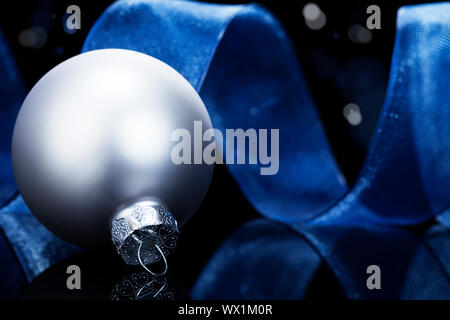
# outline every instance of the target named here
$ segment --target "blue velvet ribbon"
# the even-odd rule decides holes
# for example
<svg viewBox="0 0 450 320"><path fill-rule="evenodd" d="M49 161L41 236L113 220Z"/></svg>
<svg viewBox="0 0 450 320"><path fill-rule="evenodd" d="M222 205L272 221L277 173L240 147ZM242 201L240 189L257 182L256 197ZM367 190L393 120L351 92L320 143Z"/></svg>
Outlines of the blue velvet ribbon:
<svg viewBox="0 0 450 320"><path fill-rule="evenodd" d="M215 127L223 131L227 128L280 128L280 167L277 176L260 176L258 166L242 165L228 165L229 170L247 198L263 216L288 224L290 232L273 222L251 222L235 233L216 253L199 278L192 292L193 298L300 298L305 295L307 285L319 266L318 257L323 258L333 271L349 298L435 298L450 297L448 261L444 253L448 248L448 232L429 232L419 237L401 226L421 223L443 212L449 206L450 192L450 116L450 91L447 86L450 76L443 71L450 67L450 4L436 4L404 7L398 13L397 33L388 88L383 110L363 169L355 186L349 190L329 147L292 46L277 20L259 5L219 5L180 1L120 1L111 6L96 23L85 42L84 51L103 48L125 48L147 53L169 64L186 77L201 95L208 109ZM368 290L366 267L377 264L383 271L383 290Z"/></svg>
<svg viewBox="0 0 450 320"><path fill-rule="evenodd" d="M226 165L249 201L267 219L249 222L228 239L212 258L199 277L192 291L192 298L281 298L294 299L304 297L311 280L323 261L329 266L349 298L392 298L415 299L450 298L449 253L448 215L450 196L450 93L448 89L450 64L450 4L444 3L402 7L398 13L396 38L386 99L363 169L353 189L348 187L334 159L290 41L277 20L260 5L221 5L182 1L141 0L116 2L103 13L90 32L83 47L83 51L105 48L123 48L143 52L164 61L182 74L200 94L207 107L215 127L223 131L227 128L280 129L280 157L278 174L262 176L258 165ZM382 290L368 290L366 267L376 264L382 270ZM421 233L411 231L407 226L420 224L437 216L442 225L435 225Z"/></svg>

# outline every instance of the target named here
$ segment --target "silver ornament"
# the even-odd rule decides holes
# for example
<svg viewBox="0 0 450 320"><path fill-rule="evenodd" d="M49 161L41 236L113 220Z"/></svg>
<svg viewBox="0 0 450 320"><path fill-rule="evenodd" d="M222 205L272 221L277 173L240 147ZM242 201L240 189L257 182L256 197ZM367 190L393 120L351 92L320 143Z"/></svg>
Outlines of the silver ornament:
<svg viewBox="0 0 450 320"><path fill-rule="evenodd" d="M12 157L15 177L20 192L33 214L49 229L62 238L84 248L103 248L113 238L116 248L128 264L150 263L160 259L158 252L166 255L174 248L179 228L189 219L204 197L212 178L213 166L204 164L174 164L171 160L171 151L174 144L170 136L175 129L183 128L192 131L194 121L202 121L203 130L211 129L211 121L204 105L196 91L179 73L159 60L135 51L117 49L94 50L75 56L52 69L35 85L26 98L19 113L13 136Z"/></svg>

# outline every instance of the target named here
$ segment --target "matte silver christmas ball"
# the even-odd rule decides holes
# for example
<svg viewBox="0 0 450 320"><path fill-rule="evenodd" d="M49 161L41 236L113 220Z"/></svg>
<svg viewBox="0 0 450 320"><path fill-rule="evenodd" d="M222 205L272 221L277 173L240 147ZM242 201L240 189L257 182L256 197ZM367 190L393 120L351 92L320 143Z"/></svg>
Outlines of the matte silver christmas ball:
<svg viewBox="0 0 450 320"><path fill-rule="evenodd" d="M81 247L96 248L105 246L112 237L119 252L128 263L137 264L136 249L148 250L143 263L151 263L160 249L166 254L175 244L178 228L186 222L198 207L208 189L214 166L203 164L174 164L171 160L171 150L176 143L170 138L175 129L183 128L193 132L194 121L202 121L203 130L211 129L211 121L204 105L196 91L178 72L159 60L135 51L117 49L93 50L76 56L52 69L35 85L26 98L19 113L13 136L12 155L15 178L20 192L33 214L49 229L57 235Z"/></svg>

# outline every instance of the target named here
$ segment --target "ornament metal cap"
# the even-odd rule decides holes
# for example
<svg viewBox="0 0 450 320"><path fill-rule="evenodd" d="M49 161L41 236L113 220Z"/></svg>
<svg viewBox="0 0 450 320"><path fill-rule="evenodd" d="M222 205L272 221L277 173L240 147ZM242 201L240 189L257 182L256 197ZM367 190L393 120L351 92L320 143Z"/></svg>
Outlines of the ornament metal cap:
<svg viewBox="0 0 450 320"><path fill-rule="evenodd" d="M162 275L166 273L167 269L167 265L166 256L174 250L178 238L179 232L176 220L170 212L168 208L162 201L156 200L141 200L127 207L120 209L112 221L111 234L112 240L117 251L127 265L140 265L146 270L153 275ZM165 265L165 270L160 274L153 273L145 266L159 261L163 258Z"/></svg>

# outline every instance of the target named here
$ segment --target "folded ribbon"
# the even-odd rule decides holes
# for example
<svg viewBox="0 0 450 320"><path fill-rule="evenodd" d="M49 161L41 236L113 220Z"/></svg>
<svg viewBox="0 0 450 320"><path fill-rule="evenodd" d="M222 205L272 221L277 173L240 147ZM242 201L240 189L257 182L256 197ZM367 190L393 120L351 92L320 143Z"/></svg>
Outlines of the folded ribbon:
<svg viewBox="0 0 450 320"><path fill-rule="evenodd" d="M449 138L450 92L447 85L450 76L444 71L450 67L450 5L446 3L403 7L398 14L397 33L387 94L381 116L361 174L354 187L349 190L334 160L290 42L277 21L264 9L257 5L219 5L180 1L120 1L108 8L92 29L84 45L84 51L112 47L141 51L164 61L184 75L200 93L209 111L215 127L222 130L229 128L280 128L280 167L277 175L261 176L256 166L228 165L229 170L248 199L261 214L269 218L287 223L305 238L297 238L296 247L289 243L289 232L283 238L272 236L259 222L251 223L231 237L215 255L202 274L193 290L194 298L300 297L317 264L317 254L305 244L309 242L330 265L349 298L425 298L450 297L448 263L442 253L448 250L446 231L434 237L435 251L428 243L428 235L417 236L405 229L387 225L405 225L418 224L444 212L450 202L450 142ZM385 272L387 285L380 291L368 291L364 278L366 266L377 263ZM303 255L310 265L303 274L297 273L297 284L280 280L294 266L303 265L292 260ZM285 260L271 280L267 280L268 273L258 267L260 261L270 261L281 254L285 254ZM271 244L281 251L266 249ZM258 234L267 234L260 240ZM433 272L424 274L431 267Z"/></svg>

